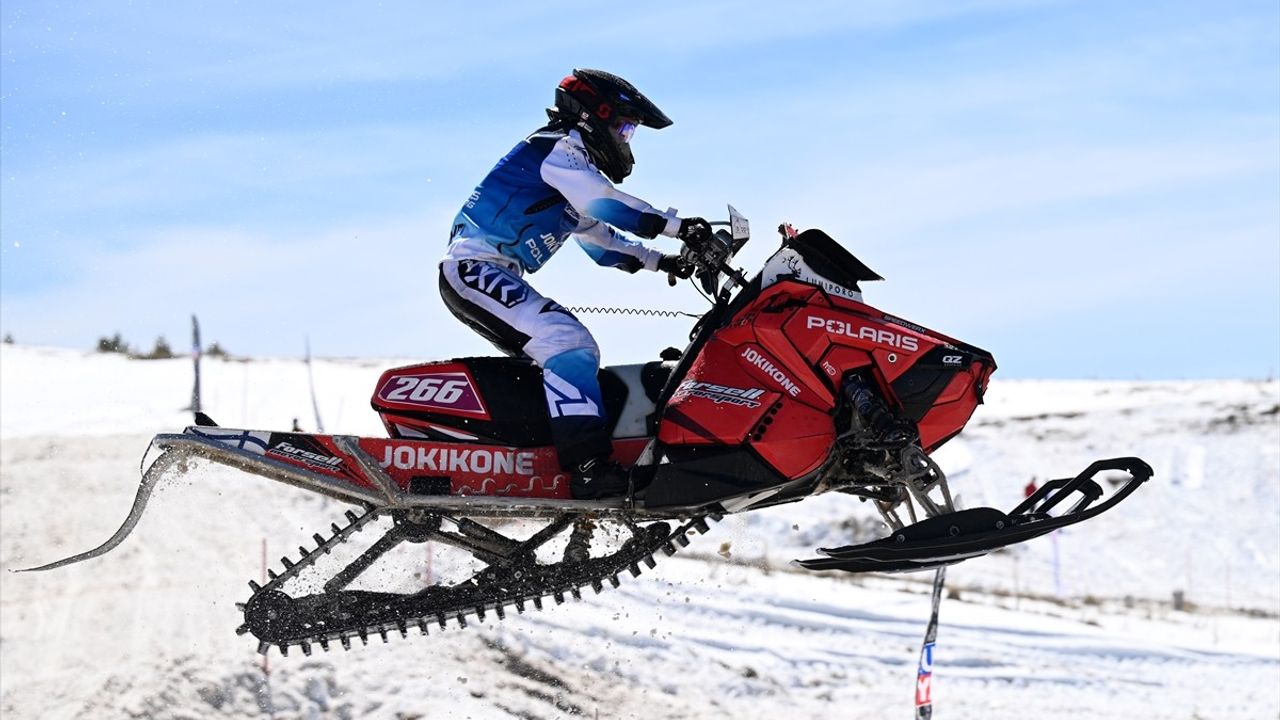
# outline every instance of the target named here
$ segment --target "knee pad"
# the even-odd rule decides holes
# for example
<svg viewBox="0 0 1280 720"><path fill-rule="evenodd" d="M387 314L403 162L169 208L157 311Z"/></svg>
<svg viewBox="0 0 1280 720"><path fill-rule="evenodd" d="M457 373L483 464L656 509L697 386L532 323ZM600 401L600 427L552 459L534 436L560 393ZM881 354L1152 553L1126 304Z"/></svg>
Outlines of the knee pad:
<svg viewBox="0 0 1280 720"><path fill-rule="evenodd" d="M593 345L592 349L581 348L558 354L543 362L544 386L549 412L552 418L579 415L601 417L604 413L602 397L597 375L599 370L599 356Z"/></svg>

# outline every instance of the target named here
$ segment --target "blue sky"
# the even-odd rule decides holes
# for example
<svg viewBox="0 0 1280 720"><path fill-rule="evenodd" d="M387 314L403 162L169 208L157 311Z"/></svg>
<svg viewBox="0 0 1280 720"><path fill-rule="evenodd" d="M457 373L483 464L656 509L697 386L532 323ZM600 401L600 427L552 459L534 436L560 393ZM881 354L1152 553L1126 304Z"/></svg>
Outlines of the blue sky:
<svg viewBox="0 0 1280 720"><path fill-rule="evenodd" d="M116 332L147 348L159 334L183 346L191 313L199 314L207 336L238 354L300 356L306 336L317 355L438 358L491 351L447 313L438 297L435 270L453 214L494 161L541 122L557 81L574 66L608 69L632 80L676 121L671 128L636 135L637 170L622 188L660 206L714 218L731 202L754 222L755 236L739 259L753 271L774 247L778 222L825 229L889 280L868 288L868 302L993 351L1005 377L1191 378L1273 376L1280 368L1280 5L1274 2L1142 3L993 0L920 2L382 3L6 2L0 8L0 329L23 343L91 348L99 336ZM700 310L705 303L688 288L669 289L661 277L599 269L571 245L531 281L561 303ZM689 321L585 318L611 362L639 361L683 340Z"/></svg>

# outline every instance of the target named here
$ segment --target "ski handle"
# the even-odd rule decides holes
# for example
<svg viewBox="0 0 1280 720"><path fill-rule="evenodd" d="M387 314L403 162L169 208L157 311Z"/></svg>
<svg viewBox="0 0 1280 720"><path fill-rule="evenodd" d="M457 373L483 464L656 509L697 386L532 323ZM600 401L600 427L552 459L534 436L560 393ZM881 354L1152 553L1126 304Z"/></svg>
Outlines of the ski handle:
<svg viewBox="0 0 1280 720"><path fill-rule="evenodd" d="M1136 457L1122 457L1096 461L1075 477L1047 481L1008 514L1013 518L1029 514L1048 515L1049 511L1063 500L1077 493L1081 496L1073 507L1062 515L1090 517L1097 515L1117 504L1152 477L1154 470L1144 461ZM1122 486L1099 506L1091 505L1103 495L1101 489L1092 479L1102 471L1121 471L1129 475Z"/></svg>

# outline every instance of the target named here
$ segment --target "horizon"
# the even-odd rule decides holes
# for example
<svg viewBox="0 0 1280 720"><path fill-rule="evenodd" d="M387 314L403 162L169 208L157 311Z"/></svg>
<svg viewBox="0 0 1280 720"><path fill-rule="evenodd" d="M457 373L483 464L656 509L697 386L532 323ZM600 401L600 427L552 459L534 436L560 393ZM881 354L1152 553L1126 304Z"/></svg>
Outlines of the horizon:
<svg viewBox="0 0 1280 720"><path fill-rule="evenodd" d="M1140 384L1238 382L1254 384L1274 384L1280 379L1275 373L1263 376L1195 377L1134 377L1076 376L1072 377L1050 376L1038 377L1006 376L998 366L992 381L997 384L1003 381L1059 383L1136 383ZM41 352L72 353L85 356L114 355L126 360L141 362L174 361L190 362L192 358L190 344L168 342L173 354L167 357L151 357L154 343L147 347L129 345L125 350L115 351L100 350L95 347L73 347L53 345L25 344L15 339L0 344L12 348ZM369 365L383 370L405 365L430 362L447 358L421 358L413 356L378 355L320 355L312 353L311 361L344 364ZM306 359L305 351L298 354L241 354L219 346L219 354L210 354L209 349L215 341L203 344L200 361L237 363L246 362L294 362L305 365ZM628 363L607 363L611 365Z"/></svg>

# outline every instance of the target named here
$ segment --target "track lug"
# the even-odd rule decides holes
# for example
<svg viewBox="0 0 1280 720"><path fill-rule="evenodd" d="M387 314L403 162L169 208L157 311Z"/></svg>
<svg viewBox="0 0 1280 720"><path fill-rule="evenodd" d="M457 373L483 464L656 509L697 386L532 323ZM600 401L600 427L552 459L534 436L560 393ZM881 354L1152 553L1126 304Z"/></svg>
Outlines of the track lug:
<svg viewBox="0 0 1280 720"><path fill-rule="evenodd" d="M287 569L291 569L295 564L294 562L287 557L282 557L280 561L283 566Z"/></svg>
<svg viewBox="0 0 1280 720"><path fill-rule="evenodd" d="M517 599L514 604L518 614L523 614L525 610L525 604L523 599Z"/></svg>
<svg viewBox="0 0 1280 720"><path fill-rule="evenodd" d="M276 580L278 577L278 573L273 569L268 569L267 573L270 580Z"/></svg>
<svg viewBox="0 0 1280 720"><path fill-rule="evenodd" d="M497 617L500 621L505 619L505 611L502 605L497 605L494 609Z"/></svg>
<svg viewBox="0 0 1280 720"><path fill-rule="evenodd" d="M248 624L243 624L237 627L235 631L237 635L242 635L246 634L249 630Z"/></svg>
<svg viewBox="0 0 1280 720"><path fill-rule="evenodd" d="M310 555L310 551L305 547L300 545L298 549L299 551L301 561L302 560L306 560Z"/></svg>
<svg viewBox="0 0 1280 720"><path fill-rule="evenodd" d="M642 572L638 564L637 563L633 563L627 568L633 577L639 577Z"/></svg>
<svg viewBox="0 0 1280 720"><path fill-rule="evenodd" d="M399 620L396 624L402 638L408 638L408 626L406 620Z"/></svg>
<svg viewBox="0 0 1280 720"><path fill-rule="evenodd" d="M581 601L582 597L581 593L580 588L575 586L570 589L571 594L575 600Z"/></svg>
<svg viewBox="0 0 1280 720"><path fill-rule="evenodd" d="M591 586L593 590L596 594L600 594L603 590L603 584L601 580L597 578L591 581Z"/></svg>
<svg viewBox="0 0 1280 720"><path fill-rule="evenodd" d="M329 647L329 639L322 637L318 641L323 651L327 652L330 648Z"/></svg>
<svg viewBox="0 0 1280 720"><path fill-rule="evenodd" d="M344 650L350 650L351 648L350 638L344 634L339 637L339 639L341 644Z"/></svg>
<svg viewBox="0 0 1280 720"><path fill-rule="evenodd" d="M442 630L446 629L446 617L443 613L439 613L436 615L436 619L439 625Z"/></svg>
<svg viewBox="0 0 1280 720"><path fill-rule="evenodd" d="M331 531L334 536L341 534L341 528L335 523L331 523Z"/></svg>
<svg viewBox="0 0 1280 720"><path fill-rule="evenodd" d="M244 612L246 608L246 603L237 602L235 605L236 609L241 612Z"/></svg>
<svg viewBox="0 0 1280 720"><path fill-rule="evenodd" d="M543 605L541 597L536 597L532 599L536 609L540 611L543 610Z"/></svg>
<svg viewBox="0 0 1280 720"><path fill-rule="evenodd" d="M693 523L692 528L700 534L705 534L709 532L709 526L705 518L700 518Z"/></svg>
<svg viewBox="0 0 1280 720"><path fill-rule="evenodd" d="M288 654L289 645L286 643L280 643L278 647L282 656L287 658Z"/></svg>
<svg viewBox="0 0 1280 720"><path fill-rule="evenodd" d="M309 657L312 653L312 648L310 642L304 642L299 645L304 655Z"/></svg>
<svg viewBox="0 0 1280 720"><path fill-rule="evenodd" d="M251 580L248 582L250 589L251 587L252 592L256 593L261 590L261 585L255 581Z"/></svg>
<svg viewBox="0 0 1280 720"><path fill-rule="evenodd" d="M360 628L356 631L359 637L363 644L368 645L368 628Z"/></svg>
<svg viewBox="0 0 1280 720"><path fill-rule="evenodd" d="M417 626L420 630L421 634L425 636L428 635L428 623L425 618L419 618L417 622Z"/></svg>
<svg viewBox="0 0 1280 720"><path fill-rule="evenodd" d="M686 547L691 543L690 539L686 533L681 533L675 537L676 543L682 547Z"/></svg>
<svg viewBox="0 0 1280 720"><path fill-rule="evenodd" d="M677 548L670 541L663 546L662 551L668 556L672 556L677 552Z"/></svg>
<svg viewBox="0 0 1280 720"><path fill-rule="evenodd" d="M557 605L562 604L566 601L562 592L557 592L552 595L555 601Z"/></svg>
<svg viewBox="0 0 1280 720"><path fill-rule="evenodd" d="M656 565L656 561L653 555L649 555L642 559L642 561L649 569L653 569Z"/></svg>
<svg viewBox="0 0 1280 720"><path fill-rule="evenodd" d="M483 605L478 605L474 608L477 618L477 622L483 622L485 618L485 609Z"/></svg>
<svg viewBox="0 0 1280 720"><path fill-rule="evenodd" d="M621 582L619 576L616 574L609 576L609 581L612 587L617 588L620 586Z"/></svg>
<svg viewBox="0 0 1280 720"><path fill-rule="evenodd" d="M313 541L315 541L317 545L317 550L323 547L326 541L318 532L313 535Z"/></svg>
<svg viewBox="0 0 1280 720"><path fill-rule="evenodd" d="M357 519L355 512L350 510L348 510L343 514L349 522L354 524Z"/></svg>
<svg viewBox="0 0 1280 720"><path fill-rule="evenodd" d="M270 648L269 644L265 642L260 642L257 649L258 653L265 656Z"/></svg>
<svg viewBox="0 0 1280 720"><path fill-rule="evenodd" d="M388 642L388 635L387 630L384 625L378 628L378 632L384 644Z"/></svg>
<svg viewBox="0 0 1280 720"><path fill-rule="evenodd" d="M467 626L467 622L464 613L458 613L456 618L458 622L460 629L465 629Z"/></svg>

